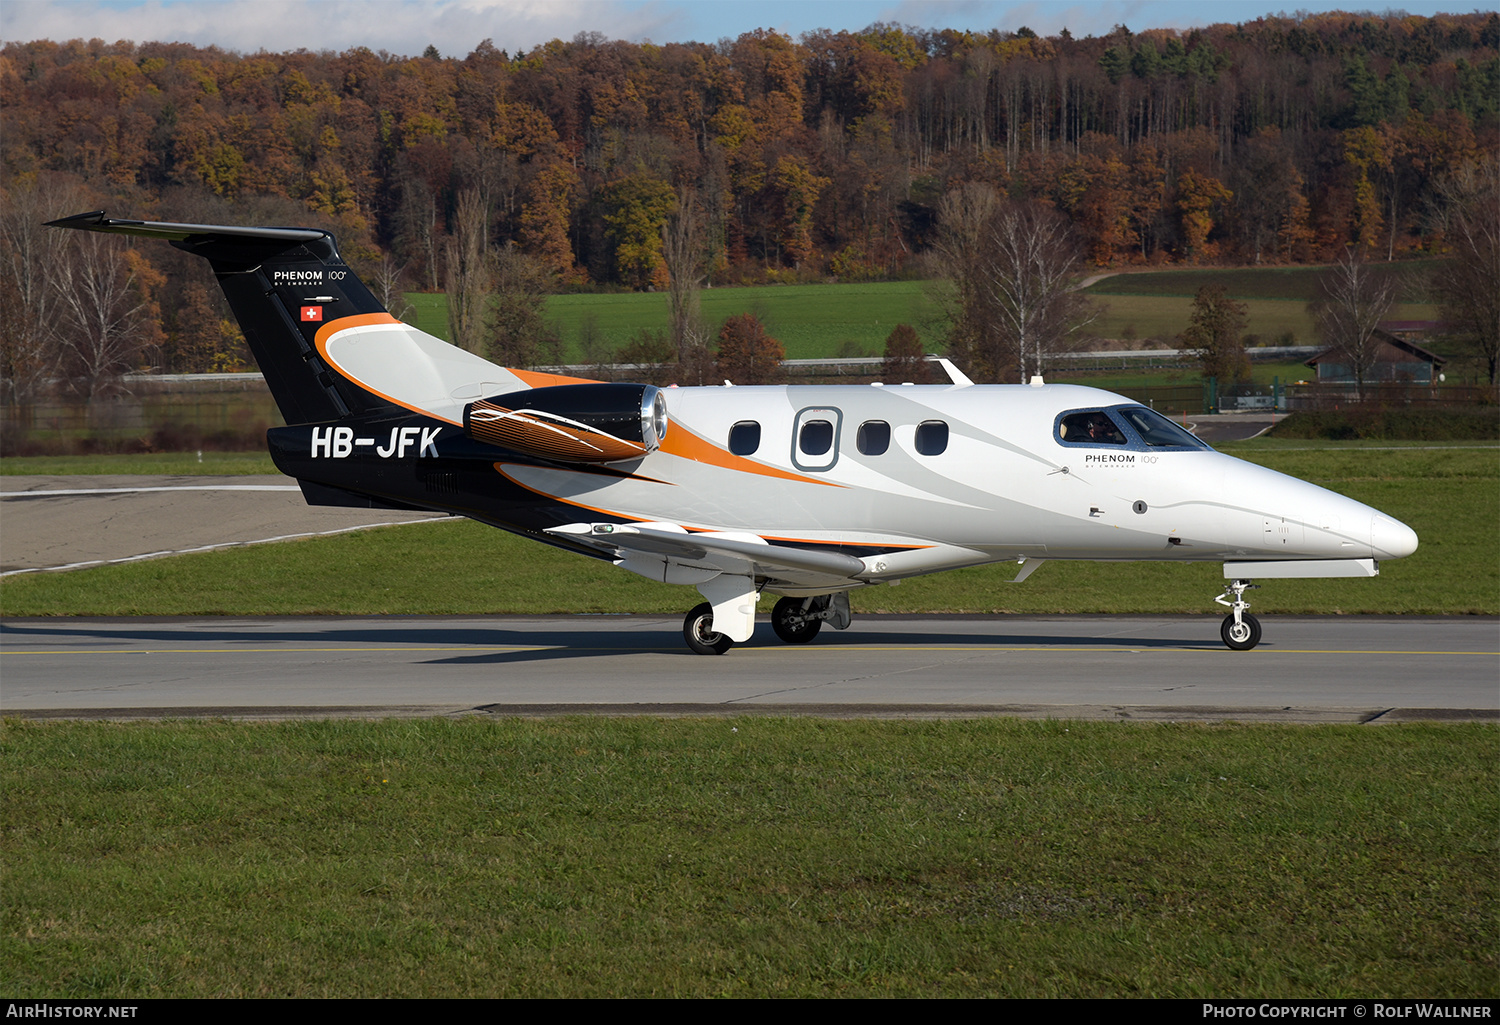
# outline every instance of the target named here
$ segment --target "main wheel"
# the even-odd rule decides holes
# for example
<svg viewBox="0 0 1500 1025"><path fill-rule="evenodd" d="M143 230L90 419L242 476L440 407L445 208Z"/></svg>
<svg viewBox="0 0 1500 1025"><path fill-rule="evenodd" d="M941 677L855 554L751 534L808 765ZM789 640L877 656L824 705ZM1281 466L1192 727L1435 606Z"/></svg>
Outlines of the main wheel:
<svg viewBox="0 0 1500 1025"><path fill-rule="evenodd" d="M684 639L691 650L700 655L720 655L728 651L734 642L728 637L713 630L712 606L705 601L689 612L684 619L683 631Z"/></svg>
<svg viewBox="0 0 1500 1025"><path fill-rule="evenodd" d="M784 642L790 644L800 644L809 642L815 638L822 626L822 619L807 617L803 608L804 598L784 597L778 601L772 609L771 622L774 632Z"/></svg>
<svg viewBox="0 0 1500 1025"><path fill-rule="evenodd" d="M1256 617L1248 613L1242 613L1241 623L1236 624L1234 614L1225 617L1221 626L1221 637L1226 646L1232 650L1247 651L1257 646L1262 636L1262 628Z"/></svg>

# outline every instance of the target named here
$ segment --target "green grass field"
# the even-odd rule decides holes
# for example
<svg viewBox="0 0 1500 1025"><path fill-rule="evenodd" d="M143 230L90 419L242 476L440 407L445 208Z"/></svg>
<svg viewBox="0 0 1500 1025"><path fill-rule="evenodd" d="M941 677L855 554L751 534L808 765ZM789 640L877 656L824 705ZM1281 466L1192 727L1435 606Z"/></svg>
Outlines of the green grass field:
<svg viewBox="0 0 1500 1025"><path fill-rule="evenodd" d="M1089 330L1102 338L1161 338L1164 347L1175 345L1175 336L1188 327L1192 303L1191 297L1104 294L1095 297L1108 309ZM1249 299L1243 301L1247 309L1247 334L1256 334L1264 344L1320 345L1312 319L1303 302L1266 299ZM1436 320L1436 307L1426 304L1396 304L1389 313L1389 319L1418 320Z"/></svg>
<svg viewBox="0 0 1500 1025"><path fill-rule="evenodd" d="M695 590L650 582L601 562L563 552L468 521L446 521L59 573L22 574L0 580L0 613L7 615L112 615L681 613L698 600ZM1500 451L1493 444L1431 448L1339 443L1264 441L1224 448L1245 458L1313 481L1385 511L1414 527L1423 542L1414 557L1385 563L1377 580L1275 580L1253 595L1256 613L1347 613L1500 614ZM955 571L852 592L853 607L860 612L1101 613L1217 613L1212 597L1222 589L1220 564L1098 563L1053 561L1020 586L1009 584L1016 567L1006 564ZM461 575L466 587L450 586Z"/></svg>
<svg viewBox="0 0 1500 1025"><path fill-rule="evenodd" d="M907 281L862 284L765 286L706 289L699 293L703 317L715 332L730 316L753 312L786 350L787 358L822 358L842 354L881 355L888 334L901 322L915 327L929 348L936 346L944 331L943 313L926 282ZM643 330L666 331L668 327L668 299L666 293L555 294L547 301L546 318L559 330L567 347L564 362L583 362L579 341L585 322L592 318L597 333L615 350ZM447 335L446 296L410 293L407 297L417 310L413 326L446 339Z"/></svg>
<svg viewBox="0 0 1500 1025"><path fill-rule="evenodd" d="M1319 266L1295 267L1274 267L1212 268L1179 268L1115 274L1096 283L1090 290L1095 295L1146 295L1192 297L1204 286L1222 285L1230 297L1238 299L1267 299L1308 303L1321 295L1320 278L1328 268ZM1438 261L1412 261L1395 265L1396 273L1417 287L1438 267Z"/></svg>
<svg viewBox="0 0 1500 1025"><path fill-rule="evenodd" d="M378 722L3 723L0 727L0 857L7 868L0 912L0 977L10 998L595 996L1494 997L1500 992L1497 923L1497 730L1491 726L1189 726L1009 720L892 722L742 717L718 719L411 720Z"/></svg>
<svg viewBox="0 0 1500 1025"><path fill-rule="evenodd" d="M754 312L785 346L788 358L822 358L859 353L879 355L892 328L903 321L916 328L930 352L940 350L947 324L933 282L902 281L874 283L739 287L704 290L701 294L703 317L714 329L731 315ZM1258 335L1265 344L1319 344L1305 305L1318 294L1320 268L1246 268L1126 272L1105 278L1085 290L1105 308L1088 333L1101 338L1160 338L1168 343L1187 327L1193 297L1203 284L1222 284L1248 307L1247 333ZM557 294L548 300L546 317L559 329L567 347L565 362L582 362L579 338L587 318L611 347L622 345L642 330L665 331L669 323L666 293ZM424 331L447 338L446 296L413 292L406 297L416 311L412 322ZM1436 320L1436 308L1428 303L1401 303L1392 309L1389 319ZM1415 278L1430 271L1429 263L1402 264L1403 272Z"/></svg>
<svg viewBox="0 0 1500 1025"><path fill-rule="evenodd" d="M1199 289L1208 285L1223 285L1229 296L1243 302L1247 309L1246 333L1258 336L1264 344L1319 345L1313 319L1305 307L1321 294L1320 278L1323 267L1272 267L1262 268L1156 270L1115 274L1093 284L1086 292L1109 308L1093 328L1098 335L1109 338L1131 337L1172 339L1188 326L1192 302ZM1410 302L1394 305L1386 319L1401 320L1438 320L1435 305ZM1431 260L1398 265L1398 272L1418 289L1435 266Z"/></svg>

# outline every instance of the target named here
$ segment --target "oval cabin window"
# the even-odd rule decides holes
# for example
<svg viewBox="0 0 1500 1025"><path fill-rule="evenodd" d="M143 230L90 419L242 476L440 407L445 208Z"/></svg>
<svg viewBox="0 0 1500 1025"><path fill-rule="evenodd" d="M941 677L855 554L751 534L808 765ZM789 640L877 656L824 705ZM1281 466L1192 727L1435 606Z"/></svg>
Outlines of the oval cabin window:
<svg viewBox="0 0 1500 1025"><path fill-rule="evenodd" d="M868 421L861 424L858 429L856 442L858 451L862 454L872 456L884 454L889 448L891 432L889 423L882 421Z"/></svg>
<svg viewBox="0 0 1500 1025"><path fill-rule="evenodd" d="M745 456L753 455L758 449L761 437L761 425L754 421L742 421L732 426L729 435L729 449L734 455Z"/></svg>
<svg viewBox="0 0 1500 1025"><path fill-rule="evenodd" d="M832 446L833 438L833 425L827 420L810 420L802 425L799 440L801 451L807 455L818 456L826 454Z"/></svg>
<svg viewBox="0 0 1500 1025"><path fill-rule="evenodd" d="M942 454L947 449L949 438L949 425L943 421L925 421L917 426L915 437L915 447L918 453L925 456L934 456Z"/></svg>

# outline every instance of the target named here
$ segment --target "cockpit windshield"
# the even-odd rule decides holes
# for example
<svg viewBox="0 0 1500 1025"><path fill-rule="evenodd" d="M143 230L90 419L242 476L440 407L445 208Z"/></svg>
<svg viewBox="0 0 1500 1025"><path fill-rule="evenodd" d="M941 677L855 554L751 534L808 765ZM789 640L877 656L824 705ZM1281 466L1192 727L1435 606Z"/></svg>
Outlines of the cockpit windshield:
<svg viewBox="0 0 1500 1025"><path fill-rule="evenodd" d="M1122 416L1148 447L1187 447L1197 449L1209 449L1207 445L1183 428L1159 413L1146 407L1136 406L1113 409L1116 414Z"/></svg>

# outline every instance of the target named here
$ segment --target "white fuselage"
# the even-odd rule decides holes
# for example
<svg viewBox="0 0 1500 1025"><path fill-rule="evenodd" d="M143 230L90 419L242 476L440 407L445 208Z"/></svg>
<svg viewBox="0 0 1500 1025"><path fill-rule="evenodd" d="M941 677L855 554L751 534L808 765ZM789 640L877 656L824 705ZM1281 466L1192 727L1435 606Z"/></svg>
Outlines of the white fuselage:
<svg viewBox="0 0 1500 1025"><path fill-rule="evenodd" d="M641 460L630 480L553 468L511 466L501 469L524 485L590 509L635 520L673 523L692 529L744 532L779 540L848 545L922 545L865 559L867 582L1010 558L1179 561L1381 559L1410 554L1417 542L1411 530L1360 503L1310 484L1204 448L1066 444L1056 434L1063 413L1133 405L1127 398L1087 387L1047 386L734 387L666 389L672 425L663 448ZM736 424L758 424L759 445L745 457L721 458ZM811 455L799 445L802 426L814 418L833 426L828 450ZM860 427L873 422L889 425L889 447L875 455L859 451ZM947 445L936 455L918 450L919 424L946 424ZM673 441L671 430L693 435L693 450Z"/></svg>

